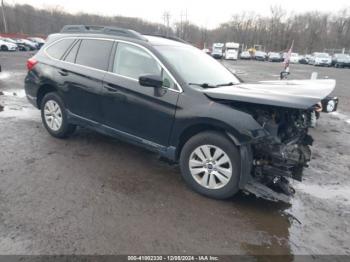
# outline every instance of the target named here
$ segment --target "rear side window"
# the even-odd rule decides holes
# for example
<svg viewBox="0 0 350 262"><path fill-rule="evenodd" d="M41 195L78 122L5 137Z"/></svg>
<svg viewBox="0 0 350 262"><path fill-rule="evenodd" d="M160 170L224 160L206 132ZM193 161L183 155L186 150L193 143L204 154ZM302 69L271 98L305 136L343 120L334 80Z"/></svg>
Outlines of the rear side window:
<svg viewBox="0 0 350 262"><path fill-rule="evenodd" d="M86 39L81 41L80 47L76 59L76 63L81 65L90 67L101 70L107 70L110 55L113 44L113 41L99 40L94 40Z"/></svg>
<svg viewBox="0 0 350 262"><path fill-rule="evenodd" d="M74 39L64 39L62 40L57 42L50 46L46 49L46 53L50 56L56 59L61 59L64 54L74 41Z"/></svg>

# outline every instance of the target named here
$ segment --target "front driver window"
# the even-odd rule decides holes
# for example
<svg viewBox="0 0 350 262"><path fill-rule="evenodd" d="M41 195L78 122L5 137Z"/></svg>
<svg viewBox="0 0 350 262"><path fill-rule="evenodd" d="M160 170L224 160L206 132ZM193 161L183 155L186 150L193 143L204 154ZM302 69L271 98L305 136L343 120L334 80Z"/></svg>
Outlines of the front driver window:
<svg viewBox="0 0 350 262"><path fill-rule="evenodd" d="M113 72L117 74L138 80L140 76L148 74L157 75L161 76L162 70L160 66L156 60L152 56L142 49L136 46L128 44L122 43L118 43L117 49L116 56L114 61Z"/></svg>

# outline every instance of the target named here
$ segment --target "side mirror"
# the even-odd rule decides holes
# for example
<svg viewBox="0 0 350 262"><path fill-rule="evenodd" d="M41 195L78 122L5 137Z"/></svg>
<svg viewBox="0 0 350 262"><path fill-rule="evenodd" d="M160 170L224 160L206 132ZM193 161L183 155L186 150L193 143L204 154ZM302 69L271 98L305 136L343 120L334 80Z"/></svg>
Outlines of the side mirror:
<svg viewBox="0 0 350 262"><path fill-rule="evenodd" d="M146 86L150 87L161 88L163 85L163 81L161 76L155 75L144 75L139 77L139 84L142 86Z"/></svg>

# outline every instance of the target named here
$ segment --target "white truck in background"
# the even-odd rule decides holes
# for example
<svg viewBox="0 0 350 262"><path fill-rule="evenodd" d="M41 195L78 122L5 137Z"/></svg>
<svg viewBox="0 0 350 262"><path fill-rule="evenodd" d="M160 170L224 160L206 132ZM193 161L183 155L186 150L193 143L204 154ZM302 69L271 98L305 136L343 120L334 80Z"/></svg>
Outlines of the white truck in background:
<svg viewBox="0 0 350 262"><path fill-rule="evenodd" d="M240 46L239 43L231 42L227 42L226 44L225 42L224 53L224 58L228 60L230 59L232 60L236 60L238 59L239 47Z"/></svg>
<svg viewBox="0 0 350 262"><path fill-rule="evenodd" d="M217 58L221 59L223 56L223 52L224 44L222 43L213 43L212 51L211 55L215 58Z"/></svg>

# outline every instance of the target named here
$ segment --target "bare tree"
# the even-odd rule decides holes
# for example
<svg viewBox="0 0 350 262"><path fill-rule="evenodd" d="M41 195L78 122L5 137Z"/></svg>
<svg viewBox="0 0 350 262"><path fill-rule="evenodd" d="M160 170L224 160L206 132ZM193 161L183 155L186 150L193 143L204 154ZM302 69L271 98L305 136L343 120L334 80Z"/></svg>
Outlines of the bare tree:
<svg viewBox="0 0 350 262"><path fill-rule="evenodd" d="M297 14L289 14L279 6L271 6L269 16L262 16L252 12L245 12L238 14L233 14L230 20L211 30L196 25L189 22L187 11L183 11L177 20L167 11L163 13L163 23L151 23L142 19L119 16L108 17L82 13L73 15L64 11L61 7L53 6L44 9L37 9L29 5L15 5L7 5L5 13L7 20L7 28L10 33L24 33L32 35L47 35L59 31L65 24L89 24L108 25L133 29L145 34L156 34L175 35L199 47L209 46L214 42L238 42L248 48L258 44L264 46L267 51L282 51L287 49L293 40L295 51L306 53L328 49L350 49L350 8L345 8L334 14L315 12L309 12ZM5 22L0 19L0 28L5 31Z"/></svg>

